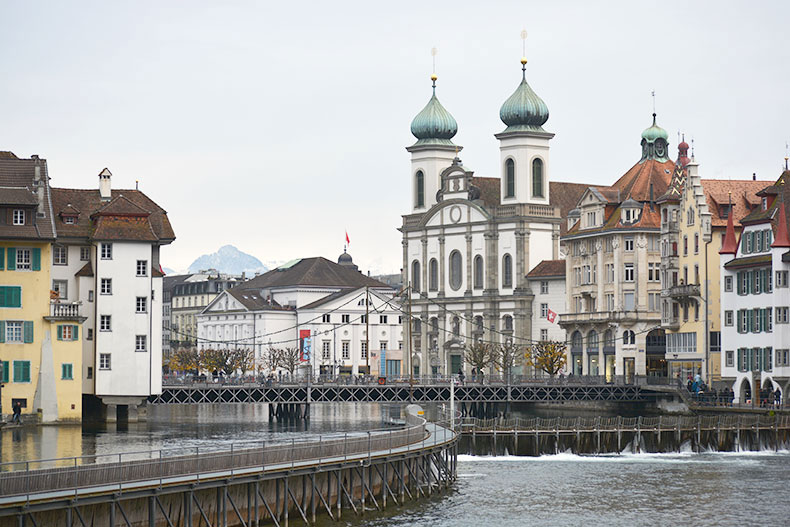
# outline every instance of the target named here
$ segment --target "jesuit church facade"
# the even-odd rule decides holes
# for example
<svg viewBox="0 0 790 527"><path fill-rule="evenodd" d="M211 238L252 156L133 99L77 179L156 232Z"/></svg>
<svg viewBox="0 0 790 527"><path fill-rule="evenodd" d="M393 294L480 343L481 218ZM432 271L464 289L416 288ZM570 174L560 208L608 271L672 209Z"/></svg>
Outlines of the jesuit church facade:
<svg viewBox="0 0 790 527"><path fill-rule="evenodd" d="M500 144L500 174L495 177L480 177L462 163L457 154L462 148L452 141L458 130L456 121L436 97L436 77L432 75L433 93L427 105L411 122L411 131L418 141L406 149L411 155L411 208L402 221L403 283L411 286L411 313L413 321L410 334L411 367L415 375L458 373L460 367L469 370L463 359L466 346L480 340L495 345L510 341L525 348L532 342L534 317L544 316L534 298L542 291L533 291L526 275L541 262L560 259L560 237L566 229L563 219L575 205L586 185L551 181L550 142L554 135L543 128L549 117L548 107L526 82L526 60L522 58L522 79L516 90L502 105L499 115L506 129L494 135ZM548 305L554 313L564 312L565 305ZM514 373L530 373L520 363ZM410 335L404 325L404 336Z"/></svg>

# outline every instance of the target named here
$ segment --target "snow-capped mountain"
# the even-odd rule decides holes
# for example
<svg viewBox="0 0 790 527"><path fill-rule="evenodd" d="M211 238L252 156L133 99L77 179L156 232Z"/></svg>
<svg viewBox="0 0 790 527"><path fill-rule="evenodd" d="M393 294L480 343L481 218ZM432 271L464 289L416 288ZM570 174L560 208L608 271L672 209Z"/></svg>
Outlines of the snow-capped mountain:
<svg viewBox="0 0 790 527"><path fill-rule="evenodd" d="M214 253L203 255L198 258L190 265L188 269L190 273L195 273L202 270L215 269L221 273L239 275L243 272L252 277L256 273L265 273L268 269L261 261L253 256L243 252L231 245L227 245L220 248Z"/></svg>

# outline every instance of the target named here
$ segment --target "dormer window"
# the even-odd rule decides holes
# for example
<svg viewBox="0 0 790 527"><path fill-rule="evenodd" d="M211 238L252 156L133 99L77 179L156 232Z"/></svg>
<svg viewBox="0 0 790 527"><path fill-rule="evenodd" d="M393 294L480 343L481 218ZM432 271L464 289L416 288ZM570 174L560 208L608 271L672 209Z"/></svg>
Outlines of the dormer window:
<svg viewBox="0 0 790 527"><path fill-rule="evenodd" d="M628 210L625 210L625 221L627 222L631 222L632 220L632 212L630 209L626 209Z"/></svg>
<svg viewBox="0 0 790 527"><path fill-rule="evenodd" d="M762 197L762 210L767 210L768 205L768 201L767 197Z"/></svg>
<svg viewBox="0 0 790 527"><path fill-rule="evenodd" d="M64 216L63 219L64 224L72 225L75 224L75 220L74 216Z"/></svg>
<svg viewBox="0 0 790 527"><path fill-rule="evenodd" d="M25 211L22 209L14 209L12 213L12 224L21 226L25 224Z"/></svg>
<svg viewBox="0 0 790 527"><path fill-rule="evenodd" d="M731 205L727 204L725 205L721 205L721 217L726 220L729 216L731 209Z"/></svg>

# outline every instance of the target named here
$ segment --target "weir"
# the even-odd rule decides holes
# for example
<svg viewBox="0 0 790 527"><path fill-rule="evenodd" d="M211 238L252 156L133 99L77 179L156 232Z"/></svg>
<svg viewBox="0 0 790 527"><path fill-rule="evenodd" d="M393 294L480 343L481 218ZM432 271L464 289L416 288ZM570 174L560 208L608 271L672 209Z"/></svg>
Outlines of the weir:
<svg viewBox="0 0 790 527"><path fill-rule="evenodd" d="M686 449L696 452L719 451L777 450L790 448L790 415L770 416L703 416L615 417L577 418L487 419L465 418L460 422L461 436L459 451L464 454L481 455L505 455L536 456L566 452L578 454L620 454L626 452L678 452Z"/></svg>
<svg viewBox="0 0 790 527"><path fill-rule="evenodd" d="M396 429L322 436L315 440L276 444L242 443L222 451L161 451L113 455L113 462L97 460L100 456L7 463L0 466L0 526L41 526L176 527L287 526L296 519L299 524L315 524L320 514L337 521L345 514L363 515L372 508L380 510L393 503L397 505L447 489L455 479L458 435L447 422L426 423L419 406L409 405L405 425Z"/></svg>

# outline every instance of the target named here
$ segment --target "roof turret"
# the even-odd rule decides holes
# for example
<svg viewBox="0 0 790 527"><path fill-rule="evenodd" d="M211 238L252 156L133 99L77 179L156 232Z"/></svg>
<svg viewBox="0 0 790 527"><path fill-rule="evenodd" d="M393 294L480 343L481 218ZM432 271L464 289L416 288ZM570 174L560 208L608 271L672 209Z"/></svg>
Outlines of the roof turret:
<svg viewBox="0 0 790 527"><path fill-rule="evenodd" d="M733 255L737 254L738 243L735 236L733 218L734 214L732 206L728 215L728 219L724 241L721 249L719 252L720 255L728 254Z"/></svg>

